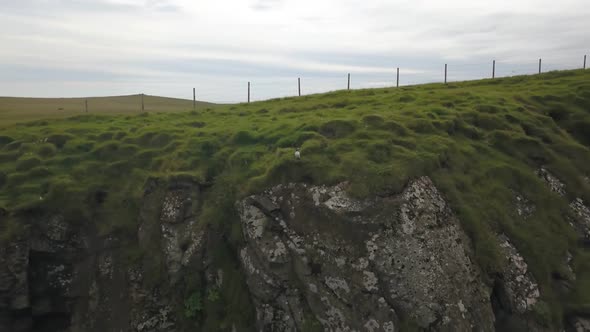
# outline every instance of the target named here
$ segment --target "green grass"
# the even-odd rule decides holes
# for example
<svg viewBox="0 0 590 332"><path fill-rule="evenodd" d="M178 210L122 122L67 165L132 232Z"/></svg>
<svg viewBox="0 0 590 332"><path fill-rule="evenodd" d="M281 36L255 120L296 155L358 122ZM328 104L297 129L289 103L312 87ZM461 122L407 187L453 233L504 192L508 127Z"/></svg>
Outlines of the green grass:
<svg viewBox="0 0 590 332"><path fill-rule="evenodd" d="M136 114L141 112L141 95L130 95L126 96L97 97L81 98L30 98L8 97L0 97L0 128L19 122L37 120L43 121L51 119L68 117L85 113L85 101L88 100L88 112L94 114ZM144 95L144 111L151 112L173 112L184 111L192 109L192 100L191 100ZM196 105L199 108L215 107L217 105L209 103L198 101Z"/></svg>
<svg viewBox="0 0 590 332"><path fill-rule="evenodd" d="M12 114L0 137L0 206L12 211L31 206L58 210L75 218L89 219L91 197L100 189L111 193L101 232L117 231L132 232L135 226L129 216L137 207L143 185L148 177L187 176L213 185L203 206L202 222L216 225L234 244L240 241L239 225L232 207L236 199L275 184L293 181L328 184L349 180L351 194L358 197L400 192L410 179L422 175L430 175L450 203L473 242L477 262L490 279L506 263L499 253L495 234L502 232L508 234L526 259L541 288L545 306L540 310L552 326L560 326L564 314L575 312L590 314L590 255L577 247L575 234L567 222L568 201L551 192L533 173L543 164L567 185L569 200L579 196L590 203L590 183L583 178L589 175L590 154L590 71L563 71L534 76L396 88L346 91L205 109L195 112L150 113L119 115L84 114L74 117L14 124L22 119ZM561 293L551 277L554 272L563 271L565 252L574 253L574 267L578 276L572 293ZM515 213L514 192L518 192L536 205L535 213L525 220ZM219 304L234 297L226 290L220 290ZM292 153L300 146L302 159L295 160ZM11 223L6 229L14 233L17 228ZM0 121L7 119L0 110ZM232 272L233 265L223 268Z"/></svg>

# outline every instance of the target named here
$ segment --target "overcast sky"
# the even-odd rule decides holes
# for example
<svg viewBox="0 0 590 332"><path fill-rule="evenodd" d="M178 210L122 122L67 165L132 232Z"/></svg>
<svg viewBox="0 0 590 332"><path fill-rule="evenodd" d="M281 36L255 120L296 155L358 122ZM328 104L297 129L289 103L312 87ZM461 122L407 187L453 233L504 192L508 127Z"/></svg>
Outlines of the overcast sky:
<svg viewBox="0 0 590 332"><path fill-rule="evenodd" d="M536 72L540 56L545 70L582 67L583 54L590 54L590 4L585 0L233 0L0 0L0 96L19 96L69 97L144 93L192 99L192 88L196 87L198 99L219 102L240 102L246 98L247 82L252 81L252 98L256 100L296 94L298 77L302 77L302 93L318 92L346 88L346 74L351 72L353 88L395 85L395 68L400 67L402 85L443 80L444 63L448 63L450 81L490 76L492 59L497 59L497 76Z"/></svg>

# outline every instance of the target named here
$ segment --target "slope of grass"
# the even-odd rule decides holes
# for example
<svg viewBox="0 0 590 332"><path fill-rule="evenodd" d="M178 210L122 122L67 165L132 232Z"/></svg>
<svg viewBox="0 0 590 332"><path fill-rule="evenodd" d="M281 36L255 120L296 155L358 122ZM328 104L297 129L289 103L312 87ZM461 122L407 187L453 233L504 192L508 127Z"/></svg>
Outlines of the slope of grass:
<svg viewBox="0 0 590 332"><path fill-rule="evenodd" d="M69 117L86 113L85 101L88 100L88 112L94 114L138 114L141 110L141 95L129 95L127 96L95 97L83 98L34 98L0 97L0 128L19 122L52 119ZM190 100L144 95L144 111L151 112L175 112L192 110L192 100ZM216 105L210 103L198 101L196 105L199 108L213 107Z"/></svg>
<svg viewBox="0 0 590 332"><path fill-rule="evenodd" d="M106 116L84 115L69 118L10 125L0 134L0 206L12 211L28 206L55 209L78 220L87 218L92 195L101 190L109 191L107 206L114 210L104 231L133 231L135 226L121 211L129 210L140 197L143 184L149 176L188 176L213 185L200 219L217 226L238 242L240 234L232 209L235 199L274 184L295 181L330 184L345 180L350 181L352 196L398 193L412 177L430 175L451 204L473 242L477 262L490 279L505 263L498 250L495 234L503 232L510 236L526 259L541 288L544 302L550 309L545 318L553 327L561 325L564 315L574 312L590 313L590 255L577 246L575 233L568 223L568 201L578 196L590 203L590 184L588 180L590 160L590 71L566 71L535 76L397 88L347 91L221 107L194 112ZM578 276L572 293L561 292L551 276L565 269L564 260L567 251L574 254L574 267ZM564 199L549 191L534 173L542 164L566 184L569 197ZM516 191L537 206L533 215L525 219L517 215L514 201ZM302 160L293 159L294 147L301 147ZM18 225L6 224L4 232L10 235Z"/></svg>

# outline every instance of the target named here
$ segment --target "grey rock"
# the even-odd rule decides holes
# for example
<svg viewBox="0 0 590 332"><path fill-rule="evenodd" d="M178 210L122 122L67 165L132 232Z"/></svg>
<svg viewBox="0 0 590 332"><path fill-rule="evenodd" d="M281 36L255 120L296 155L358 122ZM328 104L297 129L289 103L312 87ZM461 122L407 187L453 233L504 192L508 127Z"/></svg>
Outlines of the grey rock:
<svg viewBox="0 0 590 332"><path fill-rule="evenodd" d="M533 276L528 269L528 266L524 259L515 247L505 235L500 235L499 240L500 246L503 253L507 260L506 268L503 273L505 290L509 303L509 309L520 314L524 314L532 310L533 306L539 301L540 293L538 285Z"/></svg>
<svg viewBox="0 0 590 332"><path fill-rule="evenodd" d="M517 215L525 219L529 218L535 211L536 209L535 205L531 202L525 197L521 194L514 192L514 204L516 209Z"/></svg>
<svg viewBox="0 0 590 332"><path fill-rule="evenodd" d="M180 182L172 184L165 181L151 180L147 184L139 216L140 226L138 231L139 245L146 254L143 260L130 262L128 258L128 244L113 234L106 236L99 236L91 224L82 225L71 223L58 214L32 214L30 218L21 222L30 224L22 238L0 246L0 331L30 332L39 319L44 319L43 324L62 326L68 331L178 331L177 314L172 310L184 301L183 288L179 281L191 273L199 273L207 231L198 227L196 217L199 206L199 188L197 184ZM149 283L145 276L161 270L165 272ZM223 276L220 272L217 283L221 285Z"/></svg>
<svg viewBox="0 0 590 332"><path fill-rule="evenodd" d="M566 192L566 186L555 176L549 172L546 168L543 167L536 171L537 176L543 180L544 180L551 190L561 196L565 196Z"/></svg>
<svg viewBox="0 0 590 332"><path fill-rule="evenodd" d="M204 241L204 232L198 228L197 214L200 189L199 185L191 182L177 182L169 185L159 184L164 190L163 194L156 190L157 185L151 185L144 198L144 205L140 218L141 222L139 228L138 235L141 246L145 248L153 248L155 240L159 243L166 263L170 284L175 284L180 278L182 268L189 265L202 248ZM160 210L152 208L163 197Z"/></svg>
<svg viewBox="0 0 590 332"><path fill-rule="evenodd" d="M246 242L240 256L256 309L258 329L278 331L301 330L306 318L313 317L327 330L342 331L394 331L399 323L398 312L411 317L423 327L438 330L493 330L494 318L489 300L489 290L481 282L478 268L471 261L469 243L452 212L429 178L424 177L413 181L400 196L359 200L349 197L346 183L332 187L292 184L276 186L255 197L263 197L280 207L280 212L270 215L261 209L252 196L237 203Z"/></svg>
<svg viewBox="0 0 590 332"><path fill-rule="evenodd" d="M162 206L161 219L162 223L168 223L173 224L183 222L186 215L187 211L190 207L191 203L189 199L187 199L191 197L186 197L187 192L184 190L170 190L165 196L164 201Z"/></svg>
<svg viewBox="0 0 590 332"><path fill-rule="evenodd" d="M279 210L279 207L273 202L268 198L263 196L253 196L252 199L252 204L254 205L267 214L270 214L275 211Z"/></svg>
<svg viewBox="0 0 590 332"><path fill-rule="evenodd" d="M0 312L2 309L19 310L30 307L28 277L29 255L30 246L28 241L18 239L0 248Z"/></svg>
<svg viewBox="0 0 590 332"><path fill-rule="evenodd" d="M590 332L590 320L589 318L579 317L572 317L569 322L570 326L570 330L574 332Z"/></svg>
<svg viewBox="0 0 590 332"><path fill-rule="evenodd" d="M590 209L581 198L575 198L569 205L574 217L570 222L581 238L590 241ZM551 190L564 197L566 196L566 186L559 179L544 168L540 168L536 173L539 177L545 181Z"/></svg>
<svg viewBox="0 0 590 332"><path fill-rule="evenodd" d="M575 221L577 225L578 230L584 238L590 238L590 209L581 198L577 198L571 202L569 206L574 213L576 219Z"/></svg>

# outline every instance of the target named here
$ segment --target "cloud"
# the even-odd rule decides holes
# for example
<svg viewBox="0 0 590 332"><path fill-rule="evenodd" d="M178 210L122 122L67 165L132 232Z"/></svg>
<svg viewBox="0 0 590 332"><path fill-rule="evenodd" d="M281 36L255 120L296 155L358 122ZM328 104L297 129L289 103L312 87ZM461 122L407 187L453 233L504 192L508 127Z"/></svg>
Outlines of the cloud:
<svg viewBox="0 0 590 332"><path fill-rule="evenodd" d="M276 8L282 4L283 0L254 0L254 1L250 6L251 9L264 11Z"/></svg>
<svg viewBox="0 0 590 332"><path fill-rule="evenodd" d="M480 78L489 75L491 59L497 59L499 73L507 75L535 71L537 58L542 57L548 68L570 68L580 65L584 53L588 53L590 20L590 9L583 0L499 0L495 1L439 0L253 0L249 1L231 0L205 1L182 0L0 0L0 67L4 73L0 79L0 92L12 95L35 95L39 84L51 81L54 88L42 91L53 96L83 95L142 89L160 89L150 93L184 97L185 86L202 84L201 91L211 99L219 101L239 100L243 94L240 87L248 80L266 92L257 95L271 97L292 93L292 80L301 76L313 91L342 88L342 78L349 72L353 74L353 87L380 86L392 81L396 68L401 67L402 84L439 81L444 63L448 63L450 79Z"/></svg>

